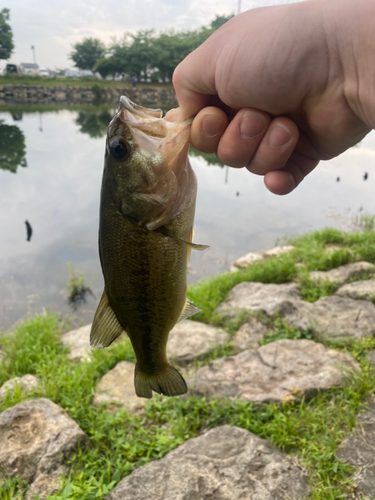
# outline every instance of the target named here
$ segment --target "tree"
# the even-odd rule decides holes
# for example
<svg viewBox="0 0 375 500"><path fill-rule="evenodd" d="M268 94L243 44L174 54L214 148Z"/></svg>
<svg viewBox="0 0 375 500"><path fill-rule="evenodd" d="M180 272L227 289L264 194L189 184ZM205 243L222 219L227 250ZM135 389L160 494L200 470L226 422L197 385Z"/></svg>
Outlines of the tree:
<svg viewBox="0 0 375 500"><path fill-rule="evenodd" d="M234 14L232 14L228 16L224 16L216 15L216 17L211 23L211 28L214 30L218 29L220 27L224 24L229 20L234 17Z"/></svg>
<svg viewBox="0 0 375 500"><path fill-rule="evenodd" d="M8 170L13 173L16 173L18 166L27 167L26 157L26 152L25 137L22 131L15 125L7 125L0 120L0 169Z"/></svg>
<svg viewBox="0 0 375 500"><path fill-rule="evenodd" d="M69 56L74 62L76 67L83 69L87 69L92 70L98 60L104 58L106 50L105 46L99 39L91 38L85 38L82 42L77 44L73 45L74 50Z"/></svg>
<svg viewBox="0 0 375 500"><path fill-rule="evenodd" d="M12 30L10 26L7 22L10 18L10 13L9 9L5 8L0 11L0 59L8 59L13 51L14 47L13 40L13 35Z"/></svg>

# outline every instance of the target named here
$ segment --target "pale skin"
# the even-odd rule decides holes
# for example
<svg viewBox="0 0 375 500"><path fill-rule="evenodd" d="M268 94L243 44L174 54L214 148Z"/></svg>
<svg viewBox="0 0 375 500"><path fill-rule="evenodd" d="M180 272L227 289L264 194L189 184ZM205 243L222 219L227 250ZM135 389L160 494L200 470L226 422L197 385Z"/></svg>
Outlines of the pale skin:
<svg viewBox="0 0 375 500"><path fill-rule="evenodd" d="M184 60L175 70L173 81L180 108L169 113L166 118L174 121L194 116L190 138L192 146L203 152L215 153L224 164L237 168L245 167L252 173L264 176L264 184L271 192L281 195L291 192L321 161L335 157L361 140L375 125L375 32L374 28L375 2L368 0L312 0L304 2L250 10L230 20Z"/></svg>

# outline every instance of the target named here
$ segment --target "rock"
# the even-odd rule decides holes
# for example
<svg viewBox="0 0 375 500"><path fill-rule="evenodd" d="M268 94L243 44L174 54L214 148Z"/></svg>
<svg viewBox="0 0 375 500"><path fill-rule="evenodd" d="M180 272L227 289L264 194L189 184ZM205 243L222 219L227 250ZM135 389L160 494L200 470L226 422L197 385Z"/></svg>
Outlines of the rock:
<svg viewBox="0 0 375 500"><path fill-rule="evenodd" d="M189 320L185 320L176 324L170 333L167 346L167 357L175 360L180 364L188 363L205 355L216 347L225 343L230 335L222 329L198 322Z"/></svg>
<svg viewBox="0 0 375 500"><path fill-rule="evenodd" d="M294 249L294 246L283 245L285 246L278 246L264 252L260 253L255 253L251 252L241 257L232 263L230 270L233 272L239 269L246 269L250 265L255 262L266 259L266 258L278 256L282 254L288 253Z"/></svg>
<svg viewBox="0 0 375 500"><path fill-rule="evenodd" d="M247 349L254 349L259 347L261 341L268 330L262 323L255 318L251 318L248 322L242 325L233 337L232 342L233 348L236 353L243 351Z"/></svg>
<svg viewBox="0 0 375 500"><path fill-rule="evenodd" d="M246 312L261 312L271 316L277 314L285 314L287 311L294 310L293 302L301 298L298 286L294 283L278 284L266 284L255 282L242 282L234 287L229 293L225 300L216 308L216 313L223 319L234 319L241 313Z"/></svg>
<svg viewBox="0 0 375 500"><path fill-rule="evenodd" d="M368 279L370 280L357 281L343 285L335 292L335 296L336 295L347 297L355 299L359 299L370 300L375 298L375 279Z"/></svg>
<svg viewBox="0 0 375 500"><path fill-rule="evenodd" d="M343 441L340 448L337 452L337 456L340 460L348 463L357 468L354 478L357 492L367 498L375 498L375 400L373 395L369 402L368 408L357 416L357 425L355 429L348 438Z"/></svg>
<svg viewBox="0 0 375 500"><path fill-rule="evenodd" d="M22 394L27 395L33 391L41 388L41 384L39 380L36 376L29 374L20 377L16 377L9 380L3 384L0 388L0 400L5 397L6 397L8 393L13 393L18 385Z"/></svg>
<svg viewBox="0 0 375 500"><path fill-rule="evenodd" d="M191 439L181 445L161 459L150 463L138 469L119 483L105 500L199 500L207 499L230 500L250 499L263 500L302 500L308 497L309 488L305 473L284 454L279 451L270 443L241 428L228 426L222 426L211 430L199 437Z"/></svg>
<svg viewBox="0 0 375 500"><path fill-rule="evenodd" d="M351 356L345 353L327 348L323 345L309 340L281 340L273 342L256 349L243 352L235 356L219 359L202 368L196 373L193 391L206 397L244 398L258 404L270 401L280 402L282 401L299 400L302 396L309 397L318 391L343 384L346 370L359 370L359 366Z"/></svg>
<svg viewBox="0 0 375 500"><path fill-rule="evenodd" d="M68 462L77 452L79 447L82 448L88 444L88 439L86 435L64 410L48 399L37 399L22 402L6 410L0 414L0 474L7 476L21 478L32 484L26 495L26 499L33 499L39 493L41 499L59 490L58 476L69 472Z"/></svg>
<svg viewBox="0 0 375 500"><path fill-rule="evenodd" d="M334 296L321 298L314 303L300 302L298 306L284 314L284 319L287 324L303 331L309 330L317 337L321 339L333 339L339 341L344 341L349 338L358 338L375 335L375 305L367 301L351 299L334 295Z"/></svg>
<svg viewBox="0 0 375 500"><path fill-rule="evenodd" d="M145 404L146 399L137 397L135 393L134 382L134 372L135 364L126 361L118 362L115 367L102 377L96 388L93 403L96 407L103 403L112 405L112 407L127 408L132 411L142 410Z"/></svg>
<svg viewBox="0 0 375 500"><path fill-rule="evenodd" d="M360 279L366 275L374 273L375 267L373 264L366 262L357 262L335 268L328 271L318 271L310 272L309 276L313 281L324 280L322 281L328 280L332 282L339 283L343 283L350 279Z"/></svg>
<svg viewBox="0 0 375 500"><path fill-rule="evenodd" d="M266 259L265 258L262 253L256 253L250 252L243 256L238 259L234 262L232 264L233 267L239 269L245 269L250 265L255 262L262 260Z"/></svg>
<svg viewBox="0 0 375 500"><path fill-rule="evenodd" d="M91 324L82 327L65 333L61 335L61 340L63 344L67 346L70 350L68 357L73 360L78 361L90 361L90 354L92 350L90 346L90 338Z"/></svg>

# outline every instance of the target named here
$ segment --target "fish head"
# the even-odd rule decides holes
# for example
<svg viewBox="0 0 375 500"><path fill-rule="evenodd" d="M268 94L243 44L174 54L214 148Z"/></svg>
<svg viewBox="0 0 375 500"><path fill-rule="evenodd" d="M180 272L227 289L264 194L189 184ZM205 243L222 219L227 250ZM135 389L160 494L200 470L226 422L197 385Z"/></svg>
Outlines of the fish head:
<svg viewBox="0 0 375 500"><path fill-rule="evenodd" d="M188 159L189 135L192 118L181 122L169 122L164 119L160 110L152 110L135 104L123 95L120 99L120 108L108 126L103 179L103 191L110 195L116 207L124 217L149 230L153 230L170 222L176 214L183 209L184 204L194 190L195 197L196 181Z"/></svg>

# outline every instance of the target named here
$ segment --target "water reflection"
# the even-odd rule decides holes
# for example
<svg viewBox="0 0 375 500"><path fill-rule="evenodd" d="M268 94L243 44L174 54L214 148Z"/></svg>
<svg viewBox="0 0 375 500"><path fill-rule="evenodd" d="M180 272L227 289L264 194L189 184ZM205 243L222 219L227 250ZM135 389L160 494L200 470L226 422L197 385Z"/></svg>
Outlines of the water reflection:
<svg viewBox="0 0 375 500"><path fill-rule="evenodd" d="M16 173L18 167L27 167L25 137L23 133L17 125L11 125L5 124L3 120L0 120L0 169L7 170L13 173Z"/></svg>
<svg viewBox="0 0 375 500"><path fill-rule="evenodd" d="M0 111L2 130L18 130L15 152L23 152L17 165L29 166L15 177L10 169L0 171L0 328L8 328L26 314L45 309L72 314L67 298L63 293L69 280L68 263L72 261L79 271L84 273L95 297L88 291L79 309L75 312L77 325L91 322L103 289L103 283L97 247L100 188L103 168L104 136L108 123L115 111L113 107L92 109L51 109L45 112L35 108ZM365 212L374 213L375 167L375 133L366 137L360 146L329 162L324 162L290 195L283 197L274 196L264 188L262 177L252 175L245 169L224 169L214 155L206 156L191 150L191 162L198 179L198 192L195 225L195 241L210 245L210 249L203 252L192 252L188 280L192 282L228 269L231 263L245 253L261 251L272 247L286 235L294 235L328 226L348 229L350 220L361 206ZM6 132L0 131L1 146L0 158L10 156L1 149L9 146ZM25 218L34 230L30 242L26 241ZM11 112L23 113L22 121L14 122ZM43 133L39 132L41 112L43 116Z"/></svg>
<svg viewBox="0 0 375 500"><path fill-rule="evenodd" d="M213 165L218 166L222 168L224 168L224 164L217 158L215 154L202 153L191 146L189 148L189 155L195 157L199 157L205 160L208 165Z"/></svg>
<svg viewBox="0 0 375 500"><path fill-rule="evenodd" d="M107 111L91 112L83 111L79 111L78 116L76 119L76 123L79 127L79 131L84 134L88 134L91 138L96 138L105 137L108 125L112 118L111 112Z"/></svg>

